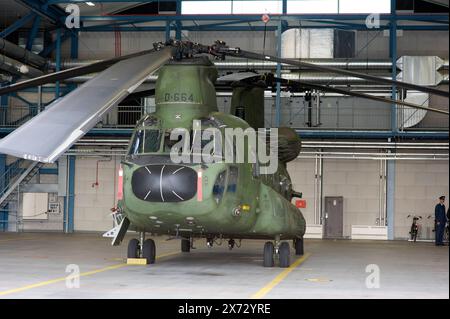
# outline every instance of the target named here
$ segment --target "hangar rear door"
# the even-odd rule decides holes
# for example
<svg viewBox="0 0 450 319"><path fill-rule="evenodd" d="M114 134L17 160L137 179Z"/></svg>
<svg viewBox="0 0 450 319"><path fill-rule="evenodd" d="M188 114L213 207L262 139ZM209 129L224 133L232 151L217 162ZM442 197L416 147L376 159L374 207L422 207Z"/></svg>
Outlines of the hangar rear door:
<svg viewBox="0 0 450 319"><path fill-rule="evenodd" d="M342 195L337 197L325 197L325 203L324 226L324 238L343 238L343 199Z"/></svg>

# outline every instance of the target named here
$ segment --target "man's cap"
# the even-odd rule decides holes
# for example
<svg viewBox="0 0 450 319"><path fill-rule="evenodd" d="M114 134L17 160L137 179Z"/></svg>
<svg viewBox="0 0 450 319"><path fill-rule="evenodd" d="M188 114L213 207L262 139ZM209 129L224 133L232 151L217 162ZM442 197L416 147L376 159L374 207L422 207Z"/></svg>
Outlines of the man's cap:
<svg viewBox="0 0 450 319"><path fill-rule="evenodd" d="M441 200L445 200L445 196L440 196L439 199Z"/></svg>

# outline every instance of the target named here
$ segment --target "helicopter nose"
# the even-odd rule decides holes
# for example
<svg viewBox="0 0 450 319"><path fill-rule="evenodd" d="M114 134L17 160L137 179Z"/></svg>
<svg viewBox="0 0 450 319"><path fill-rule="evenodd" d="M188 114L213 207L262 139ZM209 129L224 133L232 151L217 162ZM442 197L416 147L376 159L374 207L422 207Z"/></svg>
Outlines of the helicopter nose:
<svg viewBox="0 0 450 319"><path fill-rule="evenodd" d="M133 172L131 184L132 184L132 190L136 197L142 200L150 202L180 202L188 200L195 196L197 188L197 172L193 169L189 167L178 165L147 165L140 168Z"/></svg>

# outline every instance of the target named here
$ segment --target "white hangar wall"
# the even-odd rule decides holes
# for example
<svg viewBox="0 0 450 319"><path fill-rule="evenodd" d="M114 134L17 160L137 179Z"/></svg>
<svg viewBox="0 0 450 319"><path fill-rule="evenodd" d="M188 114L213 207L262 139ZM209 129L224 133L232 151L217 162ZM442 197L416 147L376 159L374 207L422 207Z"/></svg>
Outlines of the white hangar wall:
<svg viewBox="0 0 450 319"><path fill-rule="evenodd" d="M108 158L85 157L87 158L77 157L75 167L75 200L74 231L105 231L112 228L111 208L116 207L117 201L116 197L117 191L117 180L118 170L120 163L120 158L115 156Z"/></svg>
<svg viewBox="0 0 450 319"><path fill-rule="evenodd" d="M434 233L428 228L432 226L434 215L434 208L440 195L447 195L446 205L448 206L449 186L449 161L396 161L395 209L394 218L394 235L396 239L407 239L412 220L405 218L410 214L420 215L425 218L421 221L423 228L423 238L432 238ZM344 237L351 237L351 225L370 225L375 226L379 211L380 188L379 161L357 160L323 160L323 196L344 196ZM294 189L303 193L303 197L307 202L307 208L302 210L308 224L314 224L314 203L315 167L314 160L308 160L298 159L288 164L288 169L292 177ZM432 218L427 219L430 214Z"/></svg>

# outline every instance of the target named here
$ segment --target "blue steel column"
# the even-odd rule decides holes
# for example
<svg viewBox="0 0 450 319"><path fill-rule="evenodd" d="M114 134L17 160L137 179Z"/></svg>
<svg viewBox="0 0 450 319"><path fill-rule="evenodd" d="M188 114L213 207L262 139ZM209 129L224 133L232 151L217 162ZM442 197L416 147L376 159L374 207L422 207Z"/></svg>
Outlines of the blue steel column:
<svg viewBox="0 0 450 319"><path fill-rule="evenodd" d="M65 233L70 233L74 231L74 190L75 168L75 156L68 156L67 163L68 170L67 171L67 177L66 181L68 186L67 187L67 191L63 201L64 204L63 209L64 214L63 221L63 229ZM71 59L78 59L79 34L76 30L71 35ZM70 84L68 89L72 90L76 89L76 84Z"/></svg>
<svg viewBox="0 0 450 319"><path fill-rule="evenodd" d="M9 96L7 95L1 95L0 98L0 124L3 125L7 125L8 113L8 108Z"/></svg>
<svg viewBox="0 0 450 319"><path fill-rule="evenodd" d="M182 36L182 23L178 18L176 21L176 34L175 36L176 40L181 40ZM182 0L176 0L176 13L177 15L181 15L181 12Z"/></svg>
<svg viewBox="0 0 450 319"><path fill-rule="evenodd" d="M386 203L387 221L386 219L388 230L388 239L393 241L394 237L394 229L395 199L395 191L396 169L395 160L387 160L387 172Z"/></svg>
<svg viewBox="0 0 450 319"><path fill-rule="evenodd" d="M276 111L275 126L278 127L281 125L281 83L277 81L276 90L276 96L275 103ZM277 33L277 57L281 57L282 36L283 28L283 19L278 20ZM287 0L282 0L282 14L285 15L287 14ZM276 75L279 79L281 76L281 64L277 62Z"/></svg>
<svg viewBox="0 0 450 319"><path fill-rule="evenodd" d="M0 190L3 191L5 187L6 183L4 176L6 169L6 155L4 154L0 154ZM0 210L0 231L6 231L8 228L8 206L5 206L4 208Z"/></svg>
<svg viewBox="0 0 450 319"><path fill-rule="evenodd" d="M392 80L396 80L397 76L397 68L396 64L397 60L397 22L396 9L395 11L396 5L396 0L391 0L391 16L389 27L390 27L389 38L389 46L390 56L392 64L391 71ZM391 129L395 134L398 130L396 105L394 102L391 106ZM396 92L397 89L395 85L392 86L391 97L393 100L397 99Z"/></svg>
<svg viewBox="0 0 450 319"><path fill-rule="evenodd" d="M78 37L79 35L78 31L73 31L71 34L71 59L77 59L78 57L78 53L79 41Z"/></svg>
<svg viewBox="0 0 450 319"><path fill-rule="evenodd" d="M276 92L275 105L276 111L275 126L278 127L281 125L281 83L277 82L276 88ZM282 20L281 18L278 22L277 33L277 57L281 57L281 46L282 40L281 42L282 26ZM281 76L281 64L277 62L276 75L279 79Z"/></svg>
<svg viewBox="0 0 450 319"><path fill-rule="evenodd" d="M70 55L71 59L78 59L79 38L79 32L76 30L72 30L70 34L70 42L71 40L70 49ZM78 86L74 83L68 83L70 84L66 84L65 91L65 93L75 90ZM63 41L63 38L60 40Z"/></svg>
<svg viewBox="0 0 450 319"><path fill-rule="evenodd" d="M68 184L67 191L67 197L64 203L65 218L64 219L64 232L68 233L72 233L74 230L74 217L75 195L75 156L72 155L68 156L68 160L67 167L68 165L67 184Z"/></svg>
<svg viewBox="0 0 450 319"><path fill-rule="evenodd" d="M31 51L32 49L33 44L38 32L41 20L41 16L37 15L36 15L34 19L34 21L28 37L26 47L27 50Z"/></svg>
<svg viewBox="0 0 450 319"><path fill-rule="evenodd" d="M165 40L167 41L171 40L170 39L171 22L169 19L167 22L166 20L165 33Z"/></svg>
<svg viewBox="0 0 450 319"><path fill-rule="evenodd" d="M387 160L387 167L386 208L388 232L388 240L394 240L394 235L395 195L396 165L395 160ZM392 63L392 79L395 80L397 73L396 65L397 55L397 31L396 8L396 0L391 0L391 13L392 17L390 21L390 56ZM391 125L392 133L395 134L398 130L396 105L392 103L391 110ZM396 99L396 87L392 85L392 99Z"/></svg>
<svg viewBox="0 0 450 319"><path fill-rule="evenodd" d="M58 28L56 32L56 60L56 67L55 71L57 72L61 70L61 28ZM60 97L60 83L58 80L55 84L55 97L56 99Z"/></svg>

